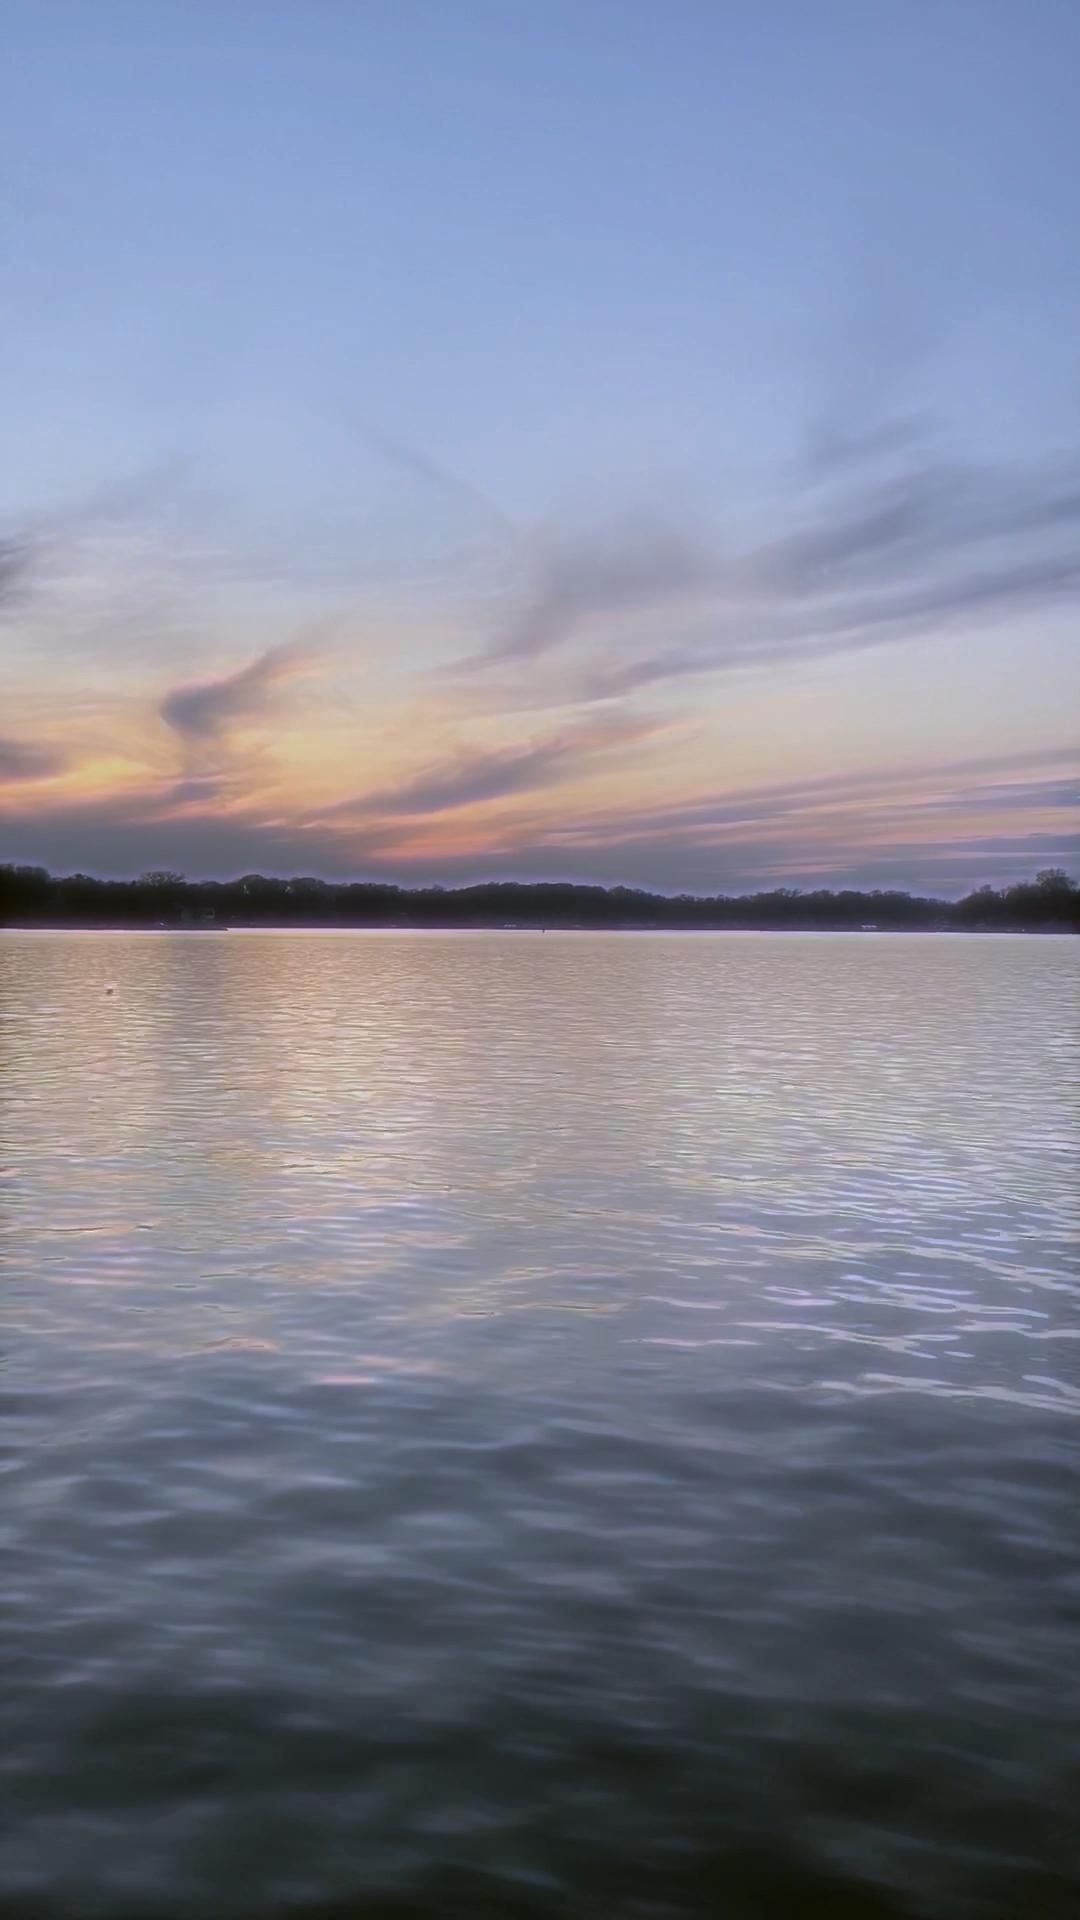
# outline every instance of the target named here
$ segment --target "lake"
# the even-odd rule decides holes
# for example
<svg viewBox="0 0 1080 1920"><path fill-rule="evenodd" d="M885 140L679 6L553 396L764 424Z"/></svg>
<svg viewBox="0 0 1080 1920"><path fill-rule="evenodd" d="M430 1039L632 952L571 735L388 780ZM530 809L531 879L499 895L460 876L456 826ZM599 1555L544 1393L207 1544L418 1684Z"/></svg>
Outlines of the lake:
<svg viewBox="0 0 1080 1920"><path fill-rule="evenodd" d="M896 1916L1044 1920L1078 1912L1080 1317L1076 1185L1078 944L1057 937L232 933L0 935L0 1247L4 1259L0 1908L20 1920L361 1920L361 1916Z"/></svg>

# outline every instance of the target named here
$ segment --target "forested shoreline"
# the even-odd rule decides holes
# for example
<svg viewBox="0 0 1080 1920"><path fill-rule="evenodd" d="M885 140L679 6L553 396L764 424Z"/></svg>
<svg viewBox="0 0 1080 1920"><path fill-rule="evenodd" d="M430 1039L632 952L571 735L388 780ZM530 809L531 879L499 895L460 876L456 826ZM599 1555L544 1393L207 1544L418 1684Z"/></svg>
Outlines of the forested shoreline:
<svg viewBox="0 0 1080 1920"><path fill-rule="evenodd" d="M0 865L0 924L10 927L197 928L269 926L352 927L520 927L703 930L949 930L1080 931L1080 886L1059 868L1043 870L1033 880L999 889L984 886L954 902L894 890L802 890L786 887L744 895L666 895L618 886L500 881L453 888L250 875L227 881L191 880L170 871L149 872L136 879L99 878L82 874L54 876L37 866Z"/></svg>

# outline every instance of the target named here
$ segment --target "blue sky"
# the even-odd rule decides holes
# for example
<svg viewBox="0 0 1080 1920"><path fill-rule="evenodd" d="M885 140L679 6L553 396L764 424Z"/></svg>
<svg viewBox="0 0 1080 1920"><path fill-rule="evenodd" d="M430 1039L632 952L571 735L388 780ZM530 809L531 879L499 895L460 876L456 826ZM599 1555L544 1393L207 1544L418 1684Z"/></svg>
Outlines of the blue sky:
<svg viewBox="0 0 1080 1920"><path fill-rule="evenodd" d="M163 864L455 876L532 871L676 887L875 877L949 889L1069 857L1080 502L1079 8L1065 0L867 4L433 4L8 2L0 145L0 304L4 325L0 538L16 554L0 629L10 695L0 729L0 837L5 855L112 870ZM833 780L837 796L737 826L734 798ZM852 780L882 774L906 781L904 802L851 803ZM216 712L198 739L169 715Z"/></svg>

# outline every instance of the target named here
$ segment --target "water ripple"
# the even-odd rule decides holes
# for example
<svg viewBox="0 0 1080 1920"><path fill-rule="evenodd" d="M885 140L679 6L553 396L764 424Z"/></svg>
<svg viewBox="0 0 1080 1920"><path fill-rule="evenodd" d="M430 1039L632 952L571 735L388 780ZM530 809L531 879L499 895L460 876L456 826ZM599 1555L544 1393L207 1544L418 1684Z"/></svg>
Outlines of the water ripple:
<svg viewBox="0 0 1080 1920"><path fill-rule="evenodd" d="M165 936L0 937L0 1245L6 1306L1 1372L5 1689L0 1700L0 1908L14 1920L352 1920L368 1915L803 1916L1064 1920L1080 1909L1075 1822L1080 1562L1075 1545L1079 1427L1074 943L1051 939Z"/></svg>

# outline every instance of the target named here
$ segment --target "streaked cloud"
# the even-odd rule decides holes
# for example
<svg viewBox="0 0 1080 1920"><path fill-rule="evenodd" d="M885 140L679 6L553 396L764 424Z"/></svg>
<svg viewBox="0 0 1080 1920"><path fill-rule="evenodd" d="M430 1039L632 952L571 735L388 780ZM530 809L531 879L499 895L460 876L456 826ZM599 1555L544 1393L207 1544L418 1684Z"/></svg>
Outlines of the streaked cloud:
<svg viewBox="0 0 1080 1920"><path fill-rule="evenodd" d="M25 782L49 779L63 770L67 763L67 755L54 747L0 735L0 782Z"/></svg>
<svg viewBox="0 0 1080 1920"><path fill-rule="evenodd" d="M335 409L335 424L368 452L444 500L452 507L470 514L486 529L503 537L516 534L516 525L502 507L481 488L448 465L427 449L388 430L354 408Z"/></svg>
<svg viewBox="0 0 1080 1920"><path fill-rule="evenodd" d="M176 732L189 741L205 741L217 737L237 721L248 720L264 712L277 688L312 669L311 652L294 643L268 649L247 665L225 676L177 686L166 695L160 705L160 717Z"/></svg>
<svg viewBox="0 0 1080 1920"><path fill-rule="evenodd" d="M528 662L564 642L590 616L657 607L687 599L716 580L715 565L687 534L651 516L635 515L597 532L550 537L541 542L533 563L534 584L529 602L473 664Z"/></svg>
<svg viewBox="0 0 1080 1920"><path fill-rule="evenodd" d="M728 837L772 837L780 826L793 828L797 837L815 833L822 825L847 842L872 840L882 827L890 834L902 817L914 815L931 828L940 816L967 812L983 817L1014 811L1022 815L1033 810L1068 816L1080 801L1080 770L1076 749L1062 745L1039 753L955 761L926 768L894 768L760 785L639 811L619 806L579 817L550 829L555 839L601 846L652 838L663 845L718 843Z"/></svg>
<svg viewBox="0 0 1080 1920"><path fill-rule="evenodd" d="M33 800L12 786L0 803L6 857L42 861L57 869L90 864L104 871L137 871L156 860L194 874L225 875L254 870L453 883L487 877L566 878L649 886L667 892L736 890L770 884L903 885L955 894L982 881L1021 878L1042 865L1074 862L1078 855L1076 755L1064 746L1026 755L983 756L926 767L898 767L701 793L686 802L648 807L616 802L566 810L554 786L564 770L603 763L604 743L563 742L555 738L532 744L532 766L507 761L497 768L482 754L428 769L422 779L361 797L344 808L300 818L214 784L159 780L115 794ZM464 838L451 824L470 805L478 809L475 825Z"/></svg>
<svg viewBox="0 0 1080 1920"><path fill-rule="evenodd" d="M1051 610L1080 601L1080 460L988 466L935 457L908 422L852 442L800 485L794 498L778 495L767 510L783 527L772 539L727 549L666 517L636 516L602 530L552 539L540 551L530 596L492 644L460 664L469 674L510 670L581 642L560 670L566 698L606 700L688 677L754 670L854 653L963 621L987 623L1022 610Z"/></svg>
<svg viewBox="0 0 1080 1920"><path fill-rule="evenodd" d="M588 770L597 757L644 742L661 730L655 722L629 719L587 724L538 740L495 749L463 750L424 769L421 773L395 786L362 793L323 812L321 818L349 813L358 817L437 815L549 787L564 779Z"/></svg>
<svg viewBox="0 0 1080 1920"><path fill-rule="evenodd" d="M0 609L11 599L27 573L29 565L29 549L25 542L11 538L0 540Z"/></svg>
<svg viewBox="0 0 1080 1920"><path fill-rule="evenodd" d="M462 627L427 607L423 665L417 663L417 619L396 622L394 604L327 601L293 619L282 591L221 597L222 567L173 604L173 560L124 531L140 510L140 484L103 491L71 546L12 544L11 576L35 581L22 643L27 662L18 736L0 744L5 841L63 866L96 830L111 862L222 872L245 865L408 878L543 874L706 890L837 871L891 870L917 846L923 877L949 844L964 851L963 885L985 847L990 877L1011 858L1059 859L1078 795L1066 764L942 763L923 774L851 771L852 739L830 734L840 770L798 779L798 767L829 765L820 741L801 748L786 669L865 653L893 640L940 639L966 621L980 646L992 620L1072 606L1080 596L1080 464L1073 460L992 466L939 457L921 426L908 422L848 438L802 466L722 539L691 512L644 510L587 527L533 535L509 527L471 626L489 635L449 672L431 667ZM80 712L49 664L35 693L36 660L66 658L49 639L74 633L105 683L93 709ZM362 426L370 451L432 491L468 503L472 491L425 454ZM773 784L740 779L735 770L769 765L793 771ZM505 615L507 569L528 583L515 612ZM187 658L189 672L162 691L162 660ZM333 670L300 701L289 692L319 665ZM58 623L35 625L51 579ZM764 750L745 753L738 735L747 718ZM724 690L699 684L724 675L757 677ZM63 791L41 795L40 782L60 773ZM520 737L544 710L558 722ZM126 599L112 585L121 576L140 587ZM67 701L59 734L49 696Z"/></svg>

